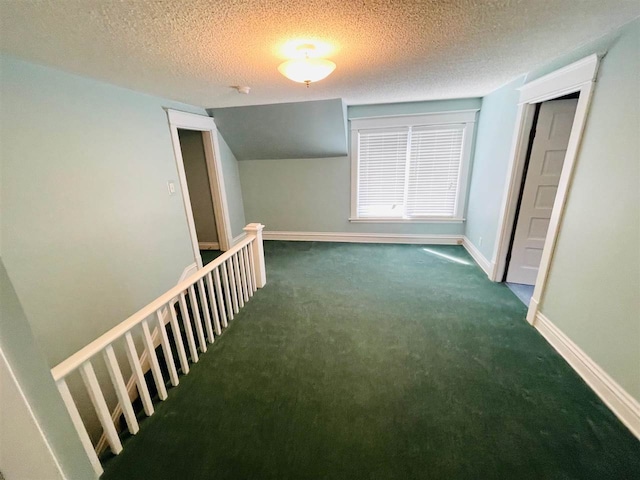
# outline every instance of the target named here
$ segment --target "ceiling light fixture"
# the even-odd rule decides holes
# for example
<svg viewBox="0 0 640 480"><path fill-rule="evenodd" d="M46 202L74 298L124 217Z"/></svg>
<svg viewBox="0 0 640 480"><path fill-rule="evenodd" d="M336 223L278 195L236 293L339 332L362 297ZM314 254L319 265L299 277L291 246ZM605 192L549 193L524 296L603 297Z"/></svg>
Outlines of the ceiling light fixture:
<svg viewBox="0 0 640 480"><path fill-rule="evenodd" d="M315 82L324 79L333 72L336 67L335 63L325 59L312 57L315 51L315 46L310 44L306 44L298 46L297 51L303 54L303 58L293 59L280 64L278 68L281 74L293 81L301 83L305 83L308 87L311 82Z"/></svg>

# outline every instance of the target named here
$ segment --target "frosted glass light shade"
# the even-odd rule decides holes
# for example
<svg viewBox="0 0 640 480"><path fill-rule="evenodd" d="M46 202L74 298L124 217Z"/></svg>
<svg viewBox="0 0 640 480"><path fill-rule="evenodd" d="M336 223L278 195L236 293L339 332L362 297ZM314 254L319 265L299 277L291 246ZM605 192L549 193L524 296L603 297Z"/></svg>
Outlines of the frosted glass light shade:
<svg viewBox="0 0 640 480"><path fill-rule="evenodd" d="M326 59L314 58L306 58L300 59L290 60L281 64L278 69L284 76L296 82L303 83L309 83L318 81L324 79L334 71L336 64Z"/></svg>

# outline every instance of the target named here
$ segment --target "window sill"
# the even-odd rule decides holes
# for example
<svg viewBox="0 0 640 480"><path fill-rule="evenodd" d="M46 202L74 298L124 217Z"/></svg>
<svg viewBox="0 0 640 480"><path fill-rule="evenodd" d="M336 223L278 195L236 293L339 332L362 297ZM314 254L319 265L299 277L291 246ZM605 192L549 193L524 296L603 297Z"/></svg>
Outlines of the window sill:
<svg viewBox="0 0 640 480"><path fill-rule="evenodd" d="M349 222L354 223L462 223L466 220L463 218L453 218L431 217L424 217L422 218L409 219L401 218L349 218Z"/></svg>

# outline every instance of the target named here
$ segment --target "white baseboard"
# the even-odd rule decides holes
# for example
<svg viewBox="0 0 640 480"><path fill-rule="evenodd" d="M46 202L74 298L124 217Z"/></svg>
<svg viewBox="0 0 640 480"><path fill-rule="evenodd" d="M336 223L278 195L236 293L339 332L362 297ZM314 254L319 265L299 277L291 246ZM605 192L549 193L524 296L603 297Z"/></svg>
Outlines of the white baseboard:
<svg viewBox="0 0 640 480"><path fill-rule="evenodd" d="M532 325L536 324L535 323L536 318L538 314L538 300L534 297L532 296L530 300L526 316L526 320ZM535 290L534 293L535 295Z"/></svg>
<svg viewBox="0 0 640 480"><path fill-rule="evenodd" d="M432 235L408 234L355 233L323 232L298 232L276 231L263 231L263 240L305 241L334 242L359 243L384 243L407 244L430 244L453 245L462 243L462 235L442 235L436 234Z"/></svg>
<svg viewBox="0 0 640 480"><path fill-rule="evenodd" d="M198 242L199 249L202 250L219 250L220 246L218 242Z"/></svg>
<svg viewBox="0 0 640 480"><path fill-rule="evenodd" d="M545 316L541 313L537 312L533 325L583 379L620 420L636 437L640 440L640 403L629 394L577 345Z"/></svg>
<svg viewBox="0 0 640 480"><path fill-rule="evenodd" d="M489 278L493 280L494 262L489 261L484 256L470 240L465 236L463 238L463 246L482 270L486 273Z"/></svg>

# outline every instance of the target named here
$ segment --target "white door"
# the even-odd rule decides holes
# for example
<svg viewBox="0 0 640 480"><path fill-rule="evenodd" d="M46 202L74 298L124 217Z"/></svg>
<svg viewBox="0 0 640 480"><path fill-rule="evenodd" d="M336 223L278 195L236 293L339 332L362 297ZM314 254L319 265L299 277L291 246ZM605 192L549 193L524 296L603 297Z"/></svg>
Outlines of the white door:
<svg viewBox="0 0 640 480"><path fill-rule="evenodd" d="M507 276L507 282L531 285L535 284L550 219L577 105L577 99L547 101L541 104L521 201Z"/></svg>

